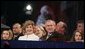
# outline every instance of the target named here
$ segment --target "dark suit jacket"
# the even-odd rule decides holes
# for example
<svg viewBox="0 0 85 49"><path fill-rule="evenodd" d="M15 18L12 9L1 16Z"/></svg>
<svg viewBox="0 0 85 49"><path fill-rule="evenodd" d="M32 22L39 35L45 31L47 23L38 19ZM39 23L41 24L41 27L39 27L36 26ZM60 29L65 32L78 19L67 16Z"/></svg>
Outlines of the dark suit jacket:
<svg viewBox="0 0 85 49"><path fill-rule="evenodd" d="M22 34L21 32L18 36L13 39L14 40L18 40L19 37L24 35Z"/></svg>
<svg viewBox="0 0 85 49"><path fill-rule="evenodd" d="M61 34L60 34L57 32L53 32L51 36L46 40L49 41L65 41L65 36Z"/></svg>

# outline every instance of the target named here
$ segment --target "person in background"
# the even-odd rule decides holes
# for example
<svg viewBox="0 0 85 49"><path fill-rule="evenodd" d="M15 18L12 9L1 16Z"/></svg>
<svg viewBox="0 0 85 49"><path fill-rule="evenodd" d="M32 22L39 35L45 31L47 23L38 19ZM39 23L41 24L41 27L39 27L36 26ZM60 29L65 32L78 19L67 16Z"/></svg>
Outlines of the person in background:
<svg viewBox="0 0 85 49"><path fill-rule="evenodd" d="M69 38L69 35L67 31L67 24L65 22L61 21L59 21L56 26L56 32L62 35L62 37L63 35L66 42Z"/></svg>
<svg viewBox="0 0 85 49"><path fill-rule="evenodd" d="M14 36L13 40L14 38L14 40L18 40L19 36L20 36L24 35L22 33L22 29L21 25L22 24L16 23L14 24L13 25L12 29Z"/></svg>
<svg viewBox="0 0 85 49"><path fill-rule="evenodd" d="M47 32L47 38L46 36L47 41L64 41L64 37L60 34L56 32L56 25L55 21L49 19L49 21L48 19L45 23L45 28Z"/></svg>
<svg viewBox="0 0 85 49"><path fill-rule="evenodd" d="M46 40L46 36L47 34L44 28L45 27L39 26L35 26L35 34L39 37L41 41L45 41Z"/></svg>
<svg viewBox="0 0 85 49"><path fill-rule="evenodd" d="M61 21L57 23L56 27L56 31L61 34L64 35L66 31L67 27L66 23L62 21Z"/></svg>
<svg viewBox="0 0 85 49"><path fill-rule="evenodd" d="M18 39L18 40L27 41L39 41L39 37L38 36L34 34L34 27L35 25L33 21L29 20L25 21L25 23L23 24L23 28L22 28L24 36L20 36Z"/></svg>
<svg viewBox="0 0 85 49"><path fill-rule="evenodd" d="M75 31L73 34L72 38L71 39L72 42L84 42L83 34L78 31Z"/></svg>
<svg viewBox="0 0 85 49"><path fill-rule="evenodd" d="M13 34L11 30L3 30L1 36L1 40L12 40L13 38Z"/></svg>
<svg viewBox="0 0 85 49"><path fill-rule="evenodd" d="M74 34L77 36L79 37L74 38L76 39L76 40L81 38L83 39L80 41L84 41L84 20L78 20L76 24L77 24L76 29ZM81 36L79 36L79 35L80 35ZM75 40L74 40L74 41L75 41Z"/></svg>
<svg viewBox="0 0 85 49"><path fill-rule="evenodd" d="M84 20L78 20L77 22L77 26L76 30L84 34Z"/></svg>

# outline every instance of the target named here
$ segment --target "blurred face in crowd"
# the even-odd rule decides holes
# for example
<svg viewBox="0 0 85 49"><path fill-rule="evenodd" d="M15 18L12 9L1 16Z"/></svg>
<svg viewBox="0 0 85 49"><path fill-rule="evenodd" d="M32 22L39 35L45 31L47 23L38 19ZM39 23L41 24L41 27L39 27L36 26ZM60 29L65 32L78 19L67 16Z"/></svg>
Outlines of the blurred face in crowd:
<svg viewBox="0 0 85 49"><path fill-rule="evenodd" d="M55 22L51 20L47 20L47 22L45 22L45 28L47 32L54 32L56 23Z"/></svg>
<svg viewBox="0 0 85 49"><path fill-rule="evenodd" d="M37 26L35 28L35 33L38 37L42 38L40 37L44 36L44 32L45 34L44 30L43 30Z"/></svg>
<svg viewBox="0 0 85 49"><path fill-rule="evenodd" d="M14 24L13 27L13 32L14 34L19 33L21 33L22 29L21 30L21 25L17 23L18 24Z"/></svg>
<svg viewBox="0 0 85 49"><path fill-rule="evenodd" d="M33 32L33 26L32 25L28 25L25 30L26 32L26 34L32 34Z"/></svg>
<svg viewBox="0 0 85 49"><path fill-rule="evenodd" d="M57 23L56 27L56 31L59 33L64 34L65 33L66 25L64 22L60 21L61 22Z"/></svg>
<svg viewBox="0 0 85 49"><path fill-rule="evenodd" d="M75 39L75 41L79 41L82 40L82 36L80 32L76 32L74 37Z"/></svg>
<svg viewBox="0 0 85 49"><path fill-rule="evenodd" d="M84 34L84 23L78 23L77 26L77 30L82 33L83 32Z"/></svg>
<svg viewBox="0 0 85 49"><path fill-rule="evenodd" d="M6 30L2 32L2 39L4 40L8 40L10 35L9 33L10 32Z"/></svg>

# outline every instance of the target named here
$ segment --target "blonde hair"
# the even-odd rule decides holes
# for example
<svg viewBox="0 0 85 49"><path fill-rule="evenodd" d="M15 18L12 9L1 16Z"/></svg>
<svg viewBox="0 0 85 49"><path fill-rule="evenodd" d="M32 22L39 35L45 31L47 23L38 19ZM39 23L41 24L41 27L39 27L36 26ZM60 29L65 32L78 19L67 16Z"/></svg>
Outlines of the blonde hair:
<svg viewBox="0 0 85 49"><path fill-rule="evenodd" d="M24 23L22 28L23 32L23 35L26 31L25 30L28 25L32 25L34 29L34 25L35 25L33 21L31 20L26 20L28 21L24 21L26 22Z"/></svg>
<svg viewBox="0 0 85 49"><path fill-rule="evenodd" d="M3 36L3 32L6 31L7 31L9 32L9 36L8 40L11 40L13 37L13 32L10 30L3 30L2 34L1 34L1 38L3 41L3 37L2 36Z"/></svg>
<svg viewBox="0 0 85 49"><path fill-rule="evenodd" d="M42 30L40 31L43 31L43 35L47 34L46 33L45 29L41 26L38 27Z"/></svg>
<svg viewBox="0 0 85 49"><path fill-rule="evenodd" d="M35 34L41 38L41 39L45 39L45 38L47 34L47 33L43 26L36 26L35 29ZM40 32L36 32L36 29L39 29ZM36 33L43 34L40 36Z"/></svg>

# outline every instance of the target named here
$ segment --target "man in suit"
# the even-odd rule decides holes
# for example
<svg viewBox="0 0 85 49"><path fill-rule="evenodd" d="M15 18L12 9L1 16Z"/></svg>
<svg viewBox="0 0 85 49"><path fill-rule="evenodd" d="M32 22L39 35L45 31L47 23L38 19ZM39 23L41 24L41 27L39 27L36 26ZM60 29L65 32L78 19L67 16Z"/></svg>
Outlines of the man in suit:
<svg viewBox="0 0 85 49"><path fill-rule="evenodd" d="M47 35L46 40L49 41L63 41L64 40L64 36L55 31L56 27L56 25L55 21L51 20L47 20L45 23L45 28L47 32Z"/></svg>
<svg viewBox="0 0 85 49"><path fill-rule="evenodd" d="M12 28L14 36L13 40L18 40L19 36L23 36L21 24L17 23L13 24Z"/></svg>

